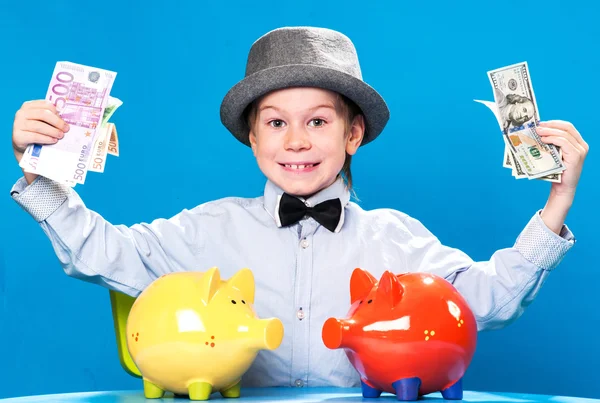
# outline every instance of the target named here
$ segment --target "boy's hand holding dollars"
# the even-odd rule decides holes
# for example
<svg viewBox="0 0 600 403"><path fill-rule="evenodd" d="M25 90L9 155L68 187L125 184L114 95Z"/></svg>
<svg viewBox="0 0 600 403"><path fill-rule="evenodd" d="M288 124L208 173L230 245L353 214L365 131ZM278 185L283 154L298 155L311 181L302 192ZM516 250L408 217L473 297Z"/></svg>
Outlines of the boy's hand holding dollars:
<svg viewBox="0 0 600 403"><path fill-rule="evenodd" d="M504 166L512 169L513 175L518 179L524 178L545 180L552 183L549 199L541 214L543 220L556 234L560 232L567 214L572 205L589 147L573 124L562 120L541 121L527 63L523 62L487 72L494 94L494 102L475 100L485 105L494 113L505 142Z"/></svg>

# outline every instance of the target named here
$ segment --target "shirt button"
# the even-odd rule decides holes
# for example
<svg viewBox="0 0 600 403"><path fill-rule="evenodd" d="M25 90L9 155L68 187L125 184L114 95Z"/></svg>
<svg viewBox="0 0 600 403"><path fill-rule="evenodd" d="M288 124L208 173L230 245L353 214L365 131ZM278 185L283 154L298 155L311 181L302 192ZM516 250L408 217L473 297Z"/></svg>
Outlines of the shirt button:
<svg viewBox="0 0 600 403"><path fill-rule="evenodd" d="M306 249L309 245L309 241L307 239L303 239L301 242L301 244L302 248Z"/></svg>
<svg viewBox="0 0 600 403"><path fill-rule="evenodd" d="M305 314L301 307L297 312L297 315L298 319L302 320L305 316Z"/></svg>
<svg viewBox="0 0 600 403"><path fill-rule="evenodd" d="M303 380L302 379L298 379L295 381L295 385L298 387L302 387L304 384Z"/></svg>

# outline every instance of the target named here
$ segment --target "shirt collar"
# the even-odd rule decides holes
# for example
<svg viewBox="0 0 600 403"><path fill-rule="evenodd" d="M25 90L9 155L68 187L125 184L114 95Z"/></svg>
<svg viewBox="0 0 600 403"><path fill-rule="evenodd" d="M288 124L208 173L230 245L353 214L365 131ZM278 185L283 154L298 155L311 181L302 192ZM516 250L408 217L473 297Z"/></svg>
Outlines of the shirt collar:
<svg viewBox="0 0 600 403"><path fill-rule="evenodd" d="M339 198L342 205L342 211L338 225L334 232L339 232L343 224L345 215L345 207L349 201L350 197L350 193L345 184L343 178L340 177L329 186L308 198L298 198L311 207L326 200ZM267 211L272 217L276 223L277 227L281 227L278 213L279 205L279 200L284 192L281 188L271 181L267 180L264 191L264 206Z"/></svg>

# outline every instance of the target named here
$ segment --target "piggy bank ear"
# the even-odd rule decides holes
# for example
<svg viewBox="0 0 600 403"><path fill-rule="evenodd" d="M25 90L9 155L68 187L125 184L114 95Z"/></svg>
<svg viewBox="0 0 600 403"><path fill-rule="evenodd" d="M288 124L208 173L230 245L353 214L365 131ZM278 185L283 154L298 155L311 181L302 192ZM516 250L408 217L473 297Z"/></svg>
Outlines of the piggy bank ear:
<svg viewBox="0 0 600 403"><path fill-rule="evenodd" d="M404 290L404 288L398 279L396 275L386 270L383 274L379 282L376 296L376 300L382 302L387 303L390 307L394 307L401 301Z"/></svg>
<svg viewBox="0 0 600 403"><path fill-rule="evenodd" d="M360 268L356 268L353 272L350 281L350 287L351 305L356 301L361 299L368 295L373 286L377 281L375 277L365 270Z"/></svg>
<svg viewBox="0 0 600 403"><path fill-rule="evenodd" d="M199 285L200 293L199 291L200 297L204 304L207 305L211 300L219 288L221 282L219 269L217 267L213 267L202 275Z"/></svg>
<svg viewBox="0 0 600 403"><path fill-rule="evenodd" d="M240 290L246 301L253 304L255 296L255 282L253 274L251 270L247 268L243 268L233 275L228 282L231 287Z"/></svg>

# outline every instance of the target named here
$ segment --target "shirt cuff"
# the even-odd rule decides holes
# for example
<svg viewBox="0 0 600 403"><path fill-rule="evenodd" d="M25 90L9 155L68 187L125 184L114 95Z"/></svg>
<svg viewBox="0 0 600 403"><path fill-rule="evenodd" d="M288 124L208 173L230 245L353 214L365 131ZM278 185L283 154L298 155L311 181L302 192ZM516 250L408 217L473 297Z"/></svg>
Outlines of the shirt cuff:
<svg viewBox="0 0 600 403"><path fill-rule="evenodd" d="M531 219L516 241L514 247L529 261L538 267L547 270L552 270L557 267L567 253L574 244L576 240L573 234L567 226L564 224L559 235L548 228L540 217L541 210L539 210Z"/></svg>
<svg viewBox="0 0 600 403"><path fill-rule="evenodd" d="M32 183L28 185L24 177L21 177L15 184L11 190L11 196L21 208L31 215L37 222L44 221L65 202L73 190L69 186L60 184L57 182L42 176L38 176Z"/></svg>

